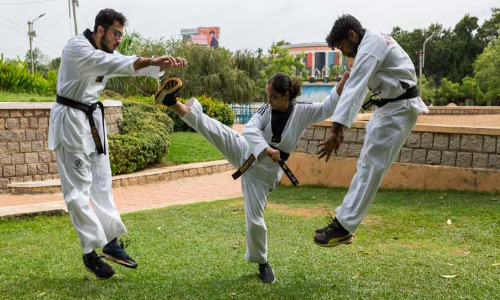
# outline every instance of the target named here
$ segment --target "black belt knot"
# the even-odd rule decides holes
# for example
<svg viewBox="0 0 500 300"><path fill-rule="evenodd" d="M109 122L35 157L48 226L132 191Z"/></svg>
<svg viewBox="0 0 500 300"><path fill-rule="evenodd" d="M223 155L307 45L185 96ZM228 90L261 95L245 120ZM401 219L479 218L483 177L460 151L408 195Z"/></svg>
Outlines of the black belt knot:
<svg viewBox="0 0 500 300"><path fill-rule="evenodd" d="M376 105L379 109L380 108L391 102L392 102L409 99L417 97L419 95L419 91L415 86L406 90L406 92L396 98L388 99L376 99L379 98L377 94L372 95L368 101L362 105L363 110L368 110L372 105Z"/></svg>
<svg viewBox="0 0 500 300"><path fill-rule="evenodd" d="M103 133L105 132L104 111L104 107L102 102L97 102L90 105L86 105L82 103L57 95L56 99L57 103L77 109L81 111L85 112L88 118L92 136L95 143L98 154L106 154L106 150L105 139L104 140L104 147L101 141L93 116L93 112L99 107L101 110L103 126Z"/></svg>

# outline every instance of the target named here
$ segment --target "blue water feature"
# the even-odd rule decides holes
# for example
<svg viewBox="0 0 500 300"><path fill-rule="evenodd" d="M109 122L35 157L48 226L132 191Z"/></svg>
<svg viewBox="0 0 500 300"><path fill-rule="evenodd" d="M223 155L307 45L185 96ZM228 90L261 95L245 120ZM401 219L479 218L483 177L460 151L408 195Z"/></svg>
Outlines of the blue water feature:
<svg viewBox="0 0 500 300"><path fill-rule="evenodd" d="M297 102L319 102L323 100L327 96L330 94L332 89L335 85L335 83L327 83L329 84L321 83L305 83L302 87L301 95L297 97Z"/></svg>

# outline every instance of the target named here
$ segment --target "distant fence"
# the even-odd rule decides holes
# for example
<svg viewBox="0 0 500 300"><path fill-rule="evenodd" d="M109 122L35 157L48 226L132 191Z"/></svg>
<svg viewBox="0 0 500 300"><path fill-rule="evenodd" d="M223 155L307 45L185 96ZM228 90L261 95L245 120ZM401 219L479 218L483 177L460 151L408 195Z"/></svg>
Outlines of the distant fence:
<svg viewBox="0 0 500 300"><path fill-rule="evenodd" d="M257 110L265 104L264 102L255 102L251 103L240 103L242 104L234 103L230 104L230 108L231 108L235 116L235 123L240 124L246 124Z"/></svg>

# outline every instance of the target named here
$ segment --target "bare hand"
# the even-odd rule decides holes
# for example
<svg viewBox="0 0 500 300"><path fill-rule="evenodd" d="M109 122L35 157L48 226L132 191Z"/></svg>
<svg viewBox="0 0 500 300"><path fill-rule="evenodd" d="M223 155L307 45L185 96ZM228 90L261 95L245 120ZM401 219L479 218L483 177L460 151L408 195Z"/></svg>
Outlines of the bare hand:
<svg viewBox="0 0 500 300"><path fill-rule="evenodd" d="M181 57L173 57L169 55L165 55L153 59L151 64L155 66L159 66L162 71L167 69L174 68L178 69L183 68L187 65L187 60Z"/></svg>
<svg viewBox="0 0 500 300"><path fill-rule="evenodd" d="M332 126L332 129L327 139L324 141L318 144L318 147L323 147L318 150L319 155L318 159L325 157L325 160L327 163L332 153L333 152L337 153L340 146L343 141L345 134L343 127L341 124L334 123Z"/></svg>
<svg viewBox="0 0 500 300"><path fill-rule="evenodd" d="M281 161L280 152L279 150L269 147L265 149L265 152L274 162Z"/></svg>

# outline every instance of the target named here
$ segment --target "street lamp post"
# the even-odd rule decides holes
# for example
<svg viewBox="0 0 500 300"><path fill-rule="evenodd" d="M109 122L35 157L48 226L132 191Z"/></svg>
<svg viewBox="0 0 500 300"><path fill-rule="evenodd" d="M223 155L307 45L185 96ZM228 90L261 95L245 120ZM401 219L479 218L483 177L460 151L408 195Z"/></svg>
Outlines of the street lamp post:
<svg viewBox="0 0 500 300"><path fill-rule="evenodd" d="M420 94L420 98L422 99L422 71L424 67L425 61L425 46L428 41L434 36L436 32L434 32L424 41L423 46L423 50L418 51L417 53L419 56L419 66L420 86L419 90Z"/></svg>
<svg viewBox="0 0 500 300"><path fill-rule="evenodd" d="M34 73L34 69L33 46L32 48L33 42L33 38L36 37L36 33L33 29L33 23L40 18L46 15L47 14L43 13L32 21L28 21L28 33L30 44L30 54L31 68L31 72Z"/></svg>

